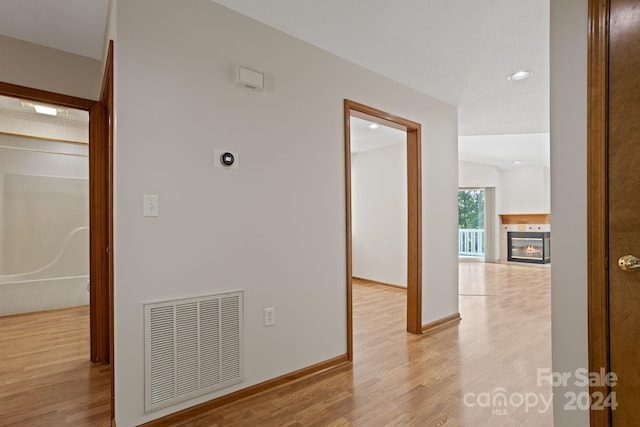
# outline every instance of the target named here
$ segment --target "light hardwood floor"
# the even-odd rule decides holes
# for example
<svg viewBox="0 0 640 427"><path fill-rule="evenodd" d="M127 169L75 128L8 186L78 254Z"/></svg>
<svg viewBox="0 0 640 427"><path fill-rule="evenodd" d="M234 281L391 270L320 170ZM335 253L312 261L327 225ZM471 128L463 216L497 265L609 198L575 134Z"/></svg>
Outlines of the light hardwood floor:
<svg viewBox="0 0 640 427"><path fill-rule="evenodd" d="M412 335L405 332L405 291L362 283L354 283L354 361L352 366L339 368L227 406L183 423L189 427L232 426L480 426L552 426L552 411L540 412L545 407L542 403L528 410L514 406L494 408L503 410L502 415L493 412L493 408L477 406L478 397L483 404L484 392L492 396L502 390L517 405L527 392L550 399L551 387L537 387L536 369L551 367L549 268L475 263L460 263L460 311L463 319L460 323L426 335ZM465 405L465 397L468 393L467 402L476 406Z"/></svg>
<svg viewBox="0 0 640 427"><path fill-rule="evenodd" d="M189 427L234 426L552 426L552 410L540 413L544 406L541 402L528 410L513 405L492 408L477 405L483 398L504 392L516 405L528 393L550 399L551 391L548 386L538 387L536 383L536 369L550 367L550 319L549 268L538 267L469 263L460 263L460 312L463 320L459 323L422 336L405 333L405 291L382 286L354 282L354 364L337 368L223 407L180 424ZM29 372L48 362L48 356L31 362L22 380L15 379L7 366L5 344L12 335L19 335L16 318L0 319L0 415L0 425L19 423L28 407L33 416L26 425L99 425L101 419L97 414L108 410L108 369L91 367L85 355L71 351L61 359L69 359L69 368L55 368L68 373L65 381L69 397L46 394L47 383L40 379L29 379ZM33 341L21 344L25 350L14 350L11 354L38 352L47 335L35 335ZM78 330L65 333L58 340L76 342ZM102 402L91 409L90 403L63 403L76 401L83 393L90 402ZM71 316L63 323L76 325ZM76 376L84 371L84 384ZM44 389L34 393L27 390L32 387Z"/></svg>
<svg viewBox="0 0 640 427"><path fill-rule="evenodd" d="M101 365L93 365L89 360L89 307L75 308L0 318L0 426L56 427L61 426L109 426L110 367Z"/></svg>

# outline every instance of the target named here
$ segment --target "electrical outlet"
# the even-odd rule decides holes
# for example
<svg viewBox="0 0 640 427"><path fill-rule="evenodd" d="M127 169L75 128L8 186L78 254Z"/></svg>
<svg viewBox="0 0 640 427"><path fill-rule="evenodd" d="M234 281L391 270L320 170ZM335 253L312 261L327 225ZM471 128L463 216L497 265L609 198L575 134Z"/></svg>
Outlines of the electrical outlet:
<svg viewBox="0 0 640 427"><path fill-rule="evenodd" d="M271 307L269 308L265 308L264 311L264 326L273 326L275 323L275 316L274 309L275 308Z"/></svg>

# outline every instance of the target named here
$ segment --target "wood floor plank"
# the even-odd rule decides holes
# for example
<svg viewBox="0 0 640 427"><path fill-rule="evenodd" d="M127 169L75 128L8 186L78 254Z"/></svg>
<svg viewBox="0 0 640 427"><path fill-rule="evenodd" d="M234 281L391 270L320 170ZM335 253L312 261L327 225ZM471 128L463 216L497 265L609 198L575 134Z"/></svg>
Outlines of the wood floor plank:
<svg viewBox="0 0 640 427"><path fill-rule="evenodd" d="M193 427L228 426L457 426L552 426L552 409L545 410L543 405L527 409L521 406L497 407L482 407L469 397L503 390L509 396L524 396L529 392L550 400L551 390L549 386L537 387L537 368L551 368L550 295L550 269L542 267L475 263L460 263L460 311L463 321L432 333L418 336L406 333L405 291L354 280L354 361L351 366L341 367L234 403L178 424Z"/></svg>
<svg viewBox="0 0 640 427"><path fill-rule="evenodd" d="M110 426L110 366L92 364L89 360L89 310L87 306L67 309L12 316L0 318L0 426Z"/></svg>
<svg viewBox="0 0 640 427"><path fill-rule="evenodd" d="M191 427L234 426L474 426L552 426L552 412L509 406L500 415L491 407L482 407L469 397L504 389L507 395L537 393L548 399L551 395L551 387L537 387L535 370L551 366L549 268L476 263L460 263L460 322L425 335L406 334L406 292L390 287L354 282L354 362L250 397L178 424ZM88 359L88 308L80 308L0 318L0 426L109 426L109 366L91 365Z"/></svg>

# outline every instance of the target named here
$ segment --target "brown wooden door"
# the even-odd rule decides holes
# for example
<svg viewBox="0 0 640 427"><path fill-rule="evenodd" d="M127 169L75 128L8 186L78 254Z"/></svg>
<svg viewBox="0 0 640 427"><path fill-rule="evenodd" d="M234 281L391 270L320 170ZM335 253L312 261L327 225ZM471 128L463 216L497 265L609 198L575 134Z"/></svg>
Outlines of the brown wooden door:
<svg viewBox="0 0 640 427"><path fill-rule="evenodd" d="M630 254L640 257L640 3L636 0L611 0L609 22L609 63L608 67L609 87L608 116L609 141L608 145L609 241L609 329L610 370L618 375L617 385L611 389L616 395L618 406L611 413L612 426L627 426L638 425L640 405L640 271L626 272L618 267L619 257Z"/></svg>

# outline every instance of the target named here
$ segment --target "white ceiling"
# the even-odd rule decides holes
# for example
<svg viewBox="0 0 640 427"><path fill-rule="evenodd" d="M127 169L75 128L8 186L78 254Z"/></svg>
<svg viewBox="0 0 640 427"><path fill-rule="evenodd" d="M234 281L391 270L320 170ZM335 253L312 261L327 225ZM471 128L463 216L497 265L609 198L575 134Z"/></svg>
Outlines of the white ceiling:
<svg viewBox="0 0 640 427"><path fill-rule="evenodd" d="M107 13L109 0L0 0L0 35L18 39L96 59L101 59L106 26Z"/></svg>
<svg viewBox="0 0 640 427"><path fill-rule="evenodd" d="M459 107L459 135L511 134L549 132L549 0L427 0L419 1L361 0L213 0L218 3L427 94ZM522 69L535 73L529 80L517 82L507 80L508 75Z"/></svg>
<svg viewBox="0 0 640 427"><path fill-rule="evenodd" d="M548 132L538 134L501 135L479 136L459 136L459 160L495 166L503 170L524 167L538 166L550 167L550 149Z"/></svg>
<svg viewBox="0 0 640 427"><path fill-rule="evenodd" d="M549 133L549 0L425 0L419 1L359 0L212 0L218 3L429 95L458 106L460 136ZM0 34L97 59L101 58L109 0L0 0ZM508 147L484 138L474 138L474 147L468 149L469 143L460 143L460 158L480 158L466 150L486 153L499 145L503 150L487 157L486 162L519 148L523 151L512 155L533 163L538 153L537 143L528 148L525 143ZM508 80L507 75L522 69L533 71L531 79L518 82Z"/></svg>
<svg viewBox="0 0 640 427"><path fill-rule="evenodd" d="M406 142L406 132L382 125L378 125L379 127L374 129L370 128L372 122L355 117L350 117L351 153L357 153L374 149L398 143L402 143Z"/></svg>
<svg viewBox="0 0 640 427"><path fill-rule="evenodd" d="M458 107L459 145L459 159L492 165L504 169L519 167L512 162L520 159L523 166L549 166L549 0L424 0L420 1L358 0L212 0L309 43ZM523 81L511 81L506 77L520 69L533 72L533 77ZM465 138L476 135L496 135L495 137Z"/></svg>

